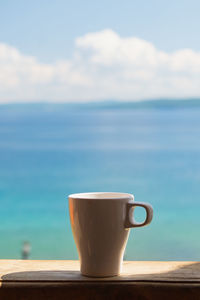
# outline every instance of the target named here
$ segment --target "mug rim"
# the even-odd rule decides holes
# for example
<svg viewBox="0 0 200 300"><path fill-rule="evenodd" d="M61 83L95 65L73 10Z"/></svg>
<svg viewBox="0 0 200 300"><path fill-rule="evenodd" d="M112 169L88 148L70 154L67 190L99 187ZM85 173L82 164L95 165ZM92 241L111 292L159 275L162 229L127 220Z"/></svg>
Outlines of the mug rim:
<svg viewBox="0 0 200 300"><path fill-rule="evenodd" d="M67 197L73 199L91 200L123 200L127 199L130 200L134 200L134 195L128 193L116 192L87 192L83 193L79 193L71 194ZM100 196L102 197L97 197Z"/></svg>

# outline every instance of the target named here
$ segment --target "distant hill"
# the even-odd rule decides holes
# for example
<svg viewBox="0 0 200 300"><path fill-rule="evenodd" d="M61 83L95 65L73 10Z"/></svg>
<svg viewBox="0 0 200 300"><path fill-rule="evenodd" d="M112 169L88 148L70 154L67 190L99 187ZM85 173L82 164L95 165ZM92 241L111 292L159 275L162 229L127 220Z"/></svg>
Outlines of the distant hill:
<svg viewBox="0 0 200 300"><path fill-rule="evenodd" d="M198 99L162 99L134 101L125 101L109 100L82 102L57 102L59 103L45 101L37 102L26 103L22 102L6 104L1 104L0 109L10 109L8 108L17 109L32 109L32 110L40 108L41 109L55 109L66 108L71 109L75 108L90 109L142 109L140 108L147 109L170 109L185 108L189 108L200 107L200 98Z"/></svg>
<svg viewBox="0 0 200 300"><path fill-rule="evenodd" d="M109 101L90 102L82 104L79 104L79 105L87 107L109 108L114 109L123 109L150 108L156 108L160 109L165 108L171 109L176 108L200 107L200 99L173 99L175 100L169 99L155 99L157 100L153 100L133 101L115 101L107 100Z"/></svg>

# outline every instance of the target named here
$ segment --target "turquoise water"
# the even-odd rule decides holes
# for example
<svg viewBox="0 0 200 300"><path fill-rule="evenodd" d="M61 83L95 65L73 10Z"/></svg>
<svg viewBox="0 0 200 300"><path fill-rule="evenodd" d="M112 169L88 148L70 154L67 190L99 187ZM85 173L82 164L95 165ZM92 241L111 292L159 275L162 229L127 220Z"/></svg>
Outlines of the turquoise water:
<svg viewBox="0 0 200 300"><path fill-rule="evenodd" d="M67 195L76 192L101 191L116 191L134 193L136 201L150 202L154 208L154 217L153 222L150 226L131 230L126 252L125 259L150 260L200 260L200 105L141 105L137 106L108 104L110 105L64 105L60 104L14 105L0 105L0 258L19 258L23 240L29 240L32 246L31 259L73 259L78 258L69 223ZM143 217L143 213L139 208L136 212L139 220Z"/></svg>

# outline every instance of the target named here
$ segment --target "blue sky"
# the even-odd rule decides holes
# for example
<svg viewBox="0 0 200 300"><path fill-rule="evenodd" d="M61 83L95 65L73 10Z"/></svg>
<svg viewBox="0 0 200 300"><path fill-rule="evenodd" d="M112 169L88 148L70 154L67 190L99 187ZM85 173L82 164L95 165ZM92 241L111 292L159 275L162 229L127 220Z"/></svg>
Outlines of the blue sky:
<svg viewBox="0 0 200 300"><path fill-rule="evenodd" d="M183 48L190 48L200 51L200 40L199 36L200 20L199 16L200 8L200 1L196 0L164 0L127 0L123 1L115 0L103 0L99 1L85 0L75 0L71 1L63 0L36 0L32 1L28 0L5 0L0 2L0 41L7 43L16 47L23 52L34 55L43 60L53 60L58 57L67 58L72 54L74 46L74 39L88 32L99 31L109 27L122 36L135 36L150 41L159 48L166 51L171 51Z"/></svg>
<svg viewBox="0 0 200 300"><path fill-rule="evenodd" d="M75 77L85 77L84 69L95 69L97 74L96 81L101 80L100 75L104 72L109 73L105 69L105 61L94 65L95 59L91 58L89 65L85 65L85 52L84 48L88 50L88 54L97 50L94 45L95 39L87 45L82 44L78 54L76 40L91 33L96 33L111 30L121 38L121 49L126 38L137 38L153 45L158 51L162 51L166 54L171 54L179 50L191 49L193 53L185 53L185 58L179 57L179 61L184 60L184 67L175 67L176 74L176 82L181 81L177 77L182 72L187 74L182 83L188 86L188 90L182 95L179 88L171 94L165 91L172 86L168 81L163 89L163 82L159 84L160 69L154 83L155 87L159 85L159 93L151 93L149 87L149 97L178 97L189 96L196 97L200 96L200 90L187 81L192 69L194 80L198 84L197 70L193 71L197 60L197 66L200 58L194 55L200 53L200 41L199 36L200 20L199 16L200 6L200 1L160 0L115 1L103 0L99 1L77 0L72 1L60 0L36 0L32 1L18 0L1 0L0 5L0 43L7 47L11 47L17 51L24 57L33 57L38 61L37 69L41 67L39 63L46 64L45 74L50 73L47 69L59 61L67 62L76 73ZM80 89L80 95L85 99L92 99L96 93L100 92L99 98L123 98L123 92L125 98L134 100L148 98L148 94L140 93L141 88L136 84L138 80L135 75L128 78L133 81L129 87L124 81L124 90L115 94L113 90L118 81L112 82L111 74L107 77L113 84L112 91L101 93L102 89L106 90L106 85L99 87L99 82L89 84L89 78L84 91L82 83L76 87ZM29 99L39 99L38 86L25 82L16 72L24 70L22 59L21 64L18 71L15 70L15 78L13 77L11 85L2 83L2 89L0 88L0 101L14 101L20 98ZM39 82L44 88L41 96L47 98L53 94L52 100L78 100L79 94L74 95L73 89L75 85L74 81L70 88L65 89L64 84L56 86L59 93L52 89L58 80L51 78L50 95L46 92L47 84L49 89L50 79ZM20 86L16 91L17 82L23 86L27 85L27 89L19 93ZM111 69L115 72L119 61L114 61ZM137 86L127 94L122 91L130 89L133 84ZM78 60L73 58L78 55L82 57L82 61L78 64ZM85 92L92 87L93 92L89 94ZM140 77L145 68L140 67ZM12 48L4 48L7 54ZM143 79L148 77L147 69ZM130 69L126 68L125 73L130 73ZM64 76L72 77L70 72L67 76L65 71ZM16 60L12 61L12 66L16 65ZM1 59L5 66L5 57ZM89 73L92 78L95 74ZM134 64L133 69L138 70ZM1 71L4 78L6 74ZM188 66L188 54L190 63ZM174 58L172 70L174 70ZM9 91L5 90L8 85ZM0 86L1 88L1 75L0 77ZM159 60L157 64L162 64ZM152 86L152 82L148 84ZM13 93L9 89L13 89Z"/></svg>

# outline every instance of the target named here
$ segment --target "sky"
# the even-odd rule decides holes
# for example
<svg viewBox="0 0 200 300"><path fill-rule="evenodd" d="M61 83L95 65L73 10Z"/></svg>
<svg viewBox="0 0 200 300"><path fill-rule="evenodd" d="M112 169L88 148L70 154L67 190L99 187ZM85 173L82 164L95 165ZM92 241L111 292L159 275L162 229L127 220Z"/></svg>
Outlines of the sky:
<svg viewBox="0 0 200 300"><path fill-rule="evenodd" d="M131 101L147 99L168 98L200 98L200 40L199 36L200 20L199 16L200 6L200 1L196 0L135 0L127 0L123 1L113 0L83 0L75 0L71 1L61 0L31 0L1 0L0 5L0 103L46 101L63 102L106 100L118 100Z"/></svg>

